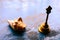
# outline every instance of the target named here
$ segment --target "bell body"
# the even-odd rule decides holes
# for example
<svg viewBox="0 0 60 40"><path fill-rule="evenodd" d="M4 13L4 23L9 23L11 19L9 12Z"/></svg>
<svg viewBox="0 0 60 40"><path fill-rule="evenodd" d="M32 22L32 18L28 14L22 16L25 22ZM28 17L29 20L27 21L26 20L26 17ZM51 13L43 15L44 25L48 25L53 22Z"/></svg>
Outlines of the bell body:
<svg viewBox="0 0 60 40"><path fill-rule="evenodd" d="M38 27L38 31L44 34L48 34L50 31L49 25L47 23L47 25L44 23L42 24Z"/></svg>

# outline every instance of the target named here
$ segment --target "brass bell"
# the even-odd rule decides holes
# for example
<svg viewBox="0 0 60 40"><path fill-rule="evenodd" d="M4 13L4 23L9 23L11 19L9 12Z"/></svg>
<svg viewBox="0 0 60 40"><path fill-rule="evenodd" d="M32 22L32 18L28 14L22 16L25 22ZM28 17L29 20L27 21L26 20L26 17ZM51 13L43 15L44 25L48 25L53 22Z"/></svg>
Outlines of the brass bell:
<svg viewBox="0 0 60 40"><path fill-rule="evenodd" d="M52 9L50 5L46 10L47 15L45 23L43 23L38 27L38 31L44 34L48 34L50 31L50 29L48 23L47 24L49 13L51 13L51 9Z"/></svg>

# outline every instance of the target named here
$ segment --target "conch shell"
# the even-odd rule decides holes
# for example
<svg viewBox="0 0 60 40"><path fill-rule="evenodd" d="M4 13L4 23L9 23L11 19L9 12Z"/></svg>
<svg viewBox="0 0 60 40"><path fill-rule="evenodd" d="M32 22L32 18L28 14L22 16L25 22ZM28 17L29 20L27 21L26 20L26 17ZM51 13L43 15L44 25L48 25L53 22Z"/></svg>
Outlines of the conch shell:
<svg viewBox="0 0 60 40"><path fill-rule="evenodd" d="M20 16L20 18L13 20L8 20L8 22L12 29L16 30L17 31L24 31L25 27L26 27L26 24L24 24L22 18Z"/></svg>

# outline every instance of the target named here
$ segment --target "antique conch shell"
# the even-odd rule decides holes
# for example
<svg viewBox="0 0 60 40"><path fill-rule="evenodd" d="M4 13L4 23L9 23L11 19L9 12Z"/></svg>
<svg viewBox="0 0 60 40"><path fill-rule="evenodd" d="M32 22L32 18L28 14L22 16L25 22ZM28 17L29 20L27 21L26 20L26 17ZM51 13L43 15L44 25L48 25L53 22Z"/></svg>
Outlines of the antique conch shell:
<svg viewBox="0 0 60 40"><path fill-rule="evenodd" d="M21 17L20 18L13 20L8 20L8 22L12 29L16 30L17 31L24 31L24 30L26 26L26 24L24 24Z"/></svg>

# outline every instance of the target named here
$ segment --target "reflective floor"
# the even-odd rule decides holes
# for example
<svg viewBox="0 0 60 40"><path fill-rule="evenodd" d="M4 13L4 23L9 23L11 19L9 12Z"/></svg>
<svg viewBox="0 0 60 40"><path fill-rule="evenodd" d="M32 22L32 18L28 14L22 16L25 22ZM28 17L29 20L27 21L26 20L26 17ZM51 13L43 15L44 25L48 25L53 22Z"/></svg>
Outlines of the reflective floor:
<svg viewBox="0 0 60 40"><path fill-rule="evenodd" d="M0 40L60 40L60 1L58 0L0 0ZM17 17L22 17L22 18L24 22L25 24L26 22L27 28L26 26L26 31L23 33L19 33L19 34L13 31L10 27L7 21L7 20L12 19L12 20L16 18L19 18ZM51 32L47 35L42 34L38 32L38 28L40 24L41 25L44 21L45 23L46 15L46 8L50 5L52 8L52 10L49 16L48 23L50 26L50 28Z"/></svg>

